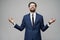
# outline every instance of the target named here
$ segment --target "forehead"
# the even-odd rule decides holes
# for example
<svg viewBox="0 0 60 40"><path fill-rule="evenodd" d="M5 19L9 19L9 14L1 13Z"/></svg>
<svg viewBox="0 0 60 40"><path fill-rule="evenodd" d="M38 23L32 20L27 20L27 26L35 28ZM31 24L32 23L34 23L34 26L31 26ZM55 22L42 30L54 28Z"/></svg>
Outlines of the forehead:
<svg viewBox="0 0 60 40"><path fill-rule="evenodd" d="M33 3L31 3L30 6L35 6L35 4Z"/></svg>

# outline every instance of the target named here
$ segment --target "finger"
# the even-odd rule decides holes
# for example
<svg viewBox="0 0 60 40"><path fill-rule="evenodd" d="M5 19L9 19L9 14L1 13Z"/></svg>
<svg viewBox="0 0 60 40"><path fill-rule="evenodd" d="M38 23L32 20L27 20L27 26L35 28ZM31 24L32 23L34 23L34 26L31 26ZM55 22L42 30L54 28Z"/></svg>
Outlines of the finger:
<svg viewBox="0 0 60 40"><path fill-rule="evenodd" d="M57 19L52 19L52 22L50 23L54 23L56 20Z"/></svg>
<svg viewBox="0 0 60 40"><path fill-rule="evenodd" d="M13 20L13 18L10 19Z"/></svg>

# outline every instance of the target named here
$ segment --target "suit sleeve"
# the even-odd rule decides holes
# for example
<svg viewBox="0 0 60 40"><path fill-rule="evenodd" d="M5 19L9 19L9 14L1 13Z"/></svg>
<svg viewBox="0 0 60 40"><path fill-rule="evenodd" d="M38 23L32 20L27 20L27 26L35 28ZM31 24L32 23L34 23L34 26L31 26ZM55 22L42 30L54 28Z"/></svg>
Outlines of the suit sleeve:
<svg viewBox="0 0 60 40"><path fill-rule="evenodd" d="M41 19L41 29L43 32L50 26L46 25L48 24L44 25L43 15Z"/></svg>
<svg viewBox="0 0 60 40"><path fill-rule="evenodd" d="M25 23L24 16L22 22L21 26L20 26L16 24L14 27L15 28L21 31L25 28Z"/></svg>

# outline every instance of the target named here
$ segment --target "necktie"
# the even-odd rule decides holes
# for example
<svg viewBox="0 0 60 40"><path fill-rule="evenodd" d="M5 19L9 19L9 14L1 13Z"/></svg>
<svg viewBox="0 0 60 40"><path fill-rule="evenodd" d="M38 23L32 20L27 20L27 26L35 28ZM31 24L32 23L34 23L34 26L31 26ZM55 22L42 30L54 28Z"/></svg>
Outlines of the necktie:
<svg viewBox="0 0 60 40"><path fill-rule="evenodd" d="M34 15L32 13L32 23L34 26Z"/></svg>

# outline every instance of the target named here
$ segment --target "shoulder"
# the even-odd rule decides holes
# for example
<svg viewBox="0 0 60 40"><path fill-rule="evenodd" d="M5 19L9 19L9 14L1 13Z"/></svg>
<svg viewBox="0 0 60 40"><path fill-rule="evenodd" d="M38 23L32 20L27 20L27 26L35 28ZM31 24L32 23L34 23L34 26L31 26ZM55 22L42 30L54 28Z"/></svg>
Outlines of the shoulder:
<svg viewBox="0 0 60 40"><path fill-rule="evenodd" d="M28 16L29 14L30 16L29 12L28 14L25 14L24 17Z"/></svg>
<svg viewBox="0 0 60 40"><path fill-rule="evenodd" d="M30 14L28 14L30 13L26 14L22 17L24 18L28 17Z"/></svg>
<svg viewBox="0 0 60 40"><path fill-rule="evenodd" d="M44 16L39 13L35 13L37 14L37 16L42 17Z"/></svg>

